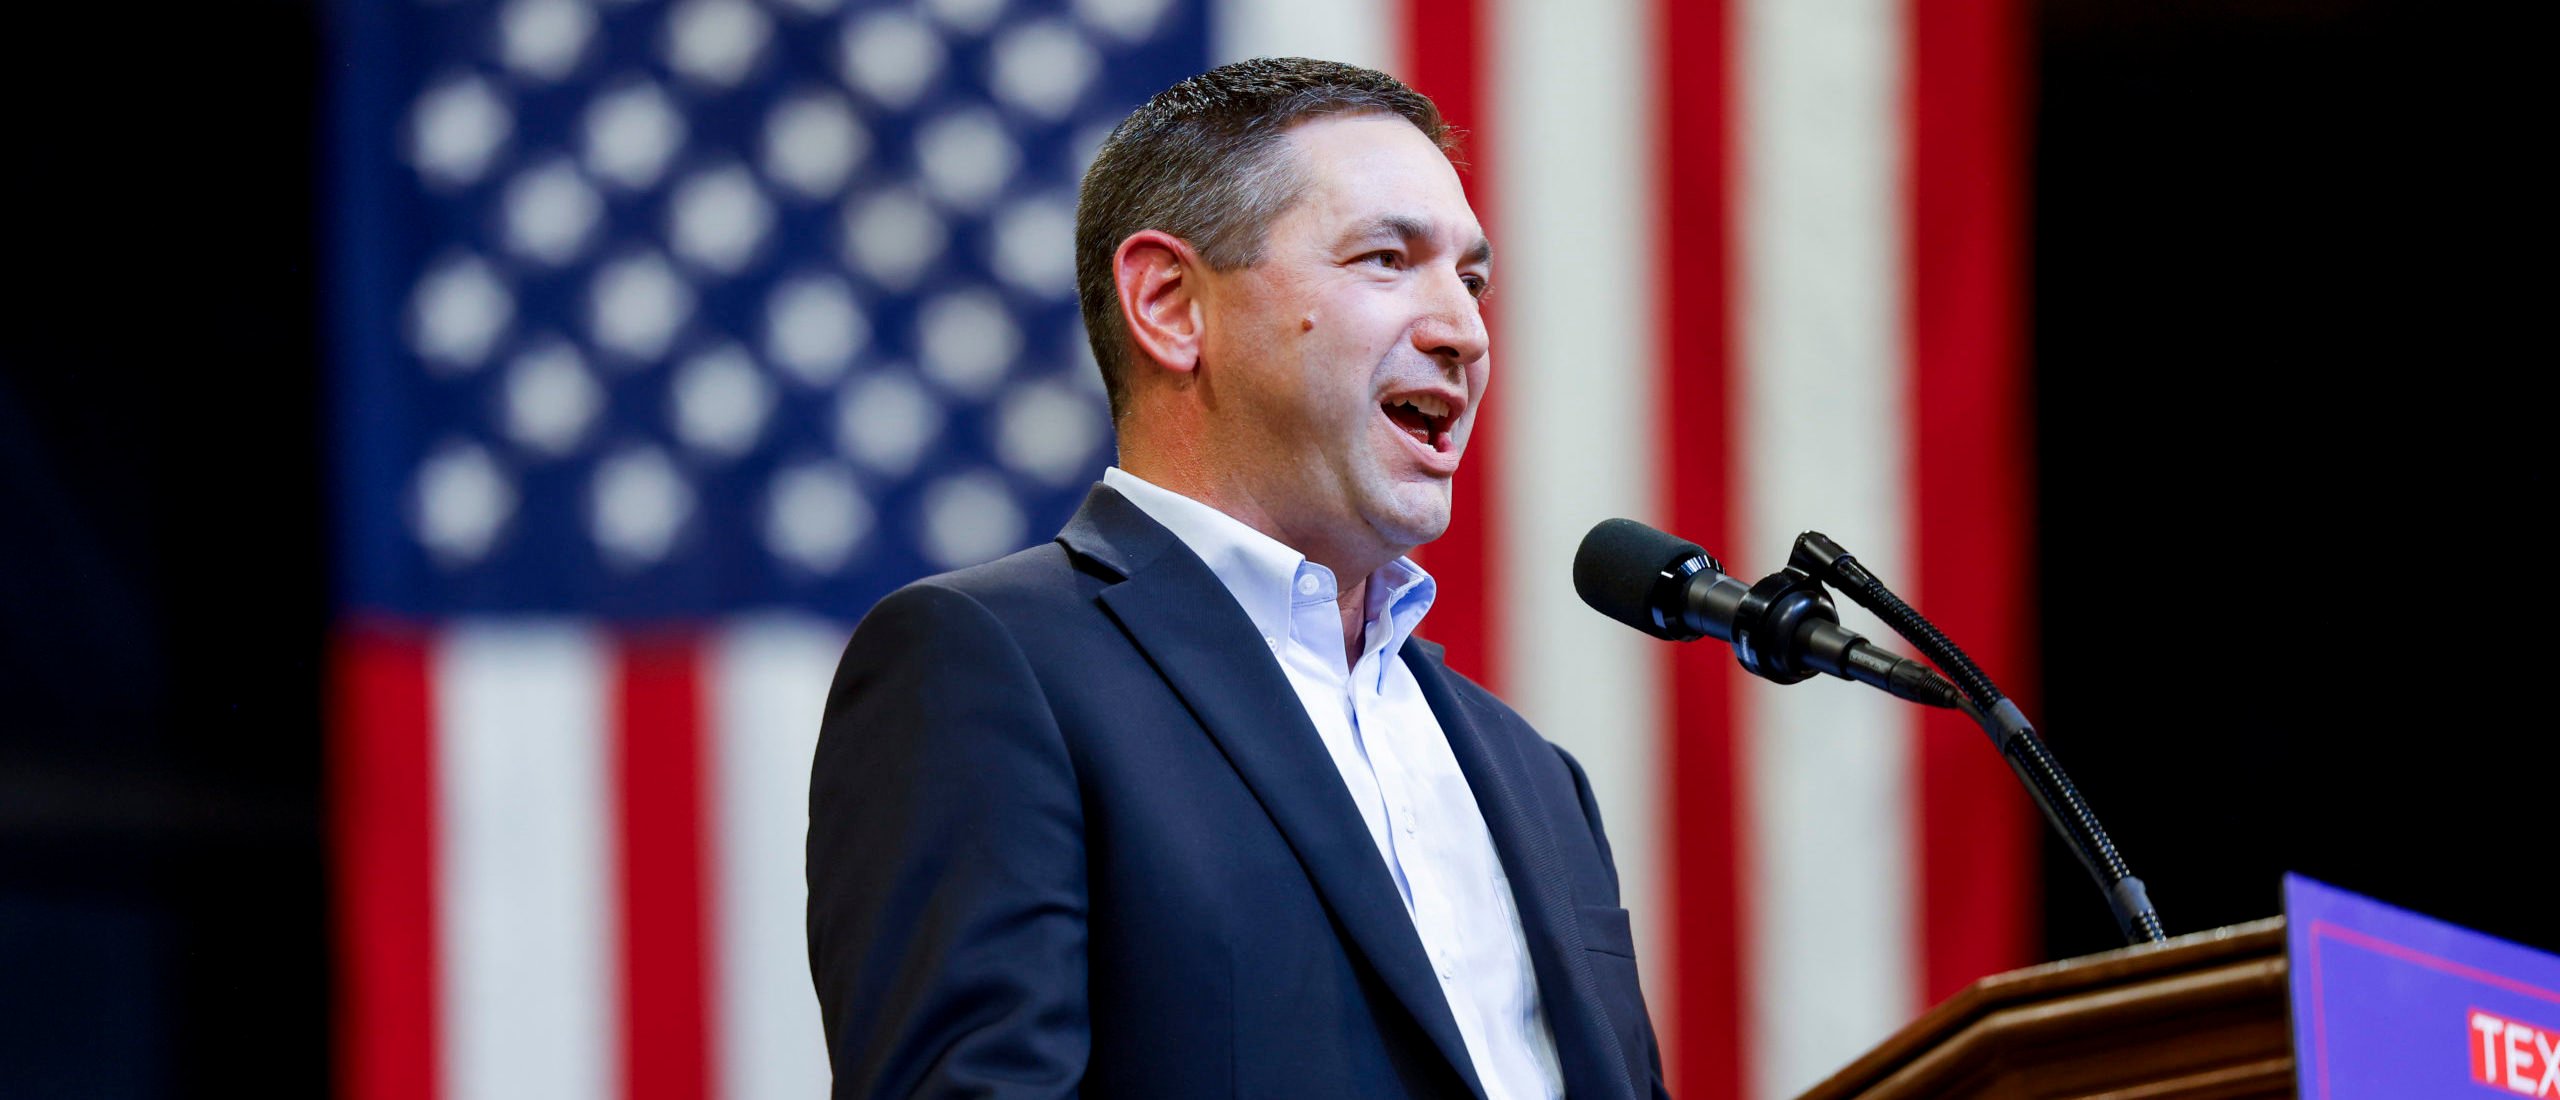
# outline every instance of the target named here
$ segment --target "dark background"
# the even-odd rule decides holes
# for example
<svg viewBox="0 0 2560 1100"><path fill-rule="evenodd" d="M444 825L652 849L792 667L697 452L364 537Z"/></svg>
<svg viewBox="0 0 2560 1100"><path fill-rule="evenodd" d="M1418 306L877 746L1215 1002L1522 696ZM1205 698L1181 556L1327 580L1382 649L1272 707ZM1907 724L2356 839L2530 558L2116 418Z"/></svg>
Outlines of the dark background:
<svg viewBox="0 0 2560 1100"><path fill-rule="evenodd" d="M2519 111L2469 87L2478 60L2449 46L2499 32L2387 3L2049 0L2038 9L2033 261L2045 729L2178 932L2275 914L2286 868L2541 947L2560 949L2542 869L2560 760L2539 689L2551 611L2523 525L2553 499L2538 447L2548 389L2522 335L2524 198L2498 195L2472 135ZM12 1095L200 1095L251 1081L266 1095L326 1089L328 960L320 792L327 473L322 446L319 7L305 0L33 16L0 80L11 163L0 175L0 209L16 213L0 366L0 1078ZM2048 861L2047 958L2112 947L2115 931L2087 878L2057 852Z"/></svg>
<svg viewBox="0 0 2560 1100"><path fill-rule="evenodd" d="M2548 360L2524 340L2523 226L2541 204L2500 192L2509 176L2483 153L2524 112L2477 85L2490 74L2479 44L2517 31L2409 4L2049 1L2041 10L2032 233L2045 730L2177 933L2275 914L2286 869L2529 944L2560 950L2560 917L2537 854L2560 806L2560 748L2548 707L2545 630L2557 609L2524 521L2550 510ZM2088 876L2048 843L2048 956L2112 946L2114 926Z"/></svg>
<svg viewBox="0 0 2560 1100"><path fill-rule="evenodd" d="M315 194L318 28L312 4L250 0L215 5L53 6L12 16L13 62L0 68L8 167L0 176L0 210L9 211L7 321L0 330L0 858L0 1093L30 1097L200 1095L252 1086L265 1095L315 1095L327 1088L327 938L320 818L321 647L327 612Z"/></svg>

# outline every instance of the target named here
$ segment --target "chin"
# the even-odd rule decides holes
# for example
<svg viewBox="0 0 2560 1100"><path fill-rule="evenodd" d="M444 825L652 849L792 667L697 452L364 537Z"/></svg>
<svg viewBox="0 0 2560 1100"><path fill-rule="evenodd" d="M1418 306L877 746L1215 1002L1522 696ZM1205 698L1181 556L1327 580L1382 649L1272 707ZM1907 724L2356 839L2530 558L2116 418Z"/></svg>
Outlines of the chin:
<svg viewBox="0 0 2560 1100"><path fill-rule="evenodd" d="M1434 541L1445 533L1451 522L1451 503L1446 483L1434 486L1406 486L1379 502L1384 506L1371 511L1371 525L1388 544L1410 548Z"/></svg>

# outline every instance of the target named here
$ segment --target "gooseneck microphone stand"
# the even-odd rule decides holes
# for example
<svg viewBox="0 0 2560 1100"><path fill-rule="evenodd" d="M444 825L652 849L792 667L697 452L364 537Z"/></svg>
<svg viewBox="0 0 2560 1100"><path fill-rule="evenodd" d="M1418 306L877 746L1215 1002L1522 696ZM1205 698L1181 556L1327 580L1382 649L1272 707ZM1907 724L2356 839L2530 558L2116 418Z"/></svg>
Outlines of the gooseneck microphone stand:
<svg viewBox="0 0 2560 1100"><path fill-rule="evenodd" d="M1791 566L1843 591L1855 602L1874 613L1953 679L1962 693L1957 708L1980 725L2029 790L2039 808L2102 889L2124 935L2130 943L2158 942L2167 938L2140 879L2134 876L2090 808L2021 711L1952 640L1895 594L1837 543L1815 531L1800 535L1790 556Z"/></svg>

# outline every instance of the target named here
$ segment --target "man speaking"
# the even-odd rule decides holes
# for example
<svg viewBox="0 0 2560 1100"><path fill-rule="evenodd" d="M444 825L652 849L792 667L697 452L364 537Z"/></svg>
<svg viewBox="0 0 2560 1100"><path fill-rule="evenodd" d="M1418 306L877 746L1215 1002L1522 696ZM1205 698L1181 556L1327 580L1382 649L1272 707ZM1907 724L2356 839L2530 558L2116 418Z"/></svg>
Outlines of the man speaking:
<svg viewBox="0 0 2560 1100"><path fill-rule="evenodd" d="M1481 307L1492 256L1448 155L1454 139L1431 102L1388 75L1339 64L1282 58L1227 65L1164 90L1114 129L1083 181L1075 233L1081 306L1110 397L1120 460L1052 543L906 587L875 606L855 631L832 687L814 769L808 855L811 960L839 1095L1629 1098L1662 1092L1657 1054L1597 803L1579 766L1415 635L1435 596L1432 578L1403 555L1440 535L1491 369Z"/></svg>

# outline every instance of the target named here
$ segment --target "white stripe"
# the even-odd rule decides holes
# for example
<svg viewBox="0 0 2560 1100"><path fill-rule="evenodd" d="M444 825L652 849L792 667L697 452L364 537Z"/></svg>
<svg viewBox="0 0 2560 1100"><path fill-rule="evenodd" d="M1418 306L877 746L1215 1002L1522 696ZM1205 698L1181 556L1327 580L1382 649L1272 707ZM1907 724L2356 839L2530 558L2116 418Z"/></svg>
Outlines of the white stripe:
<svg viewBox="0 0 2560 1100"><path fill-rule="evenodd" d="M602 643L584 630L553 626L464 625L449 631L433 657L438 762L440 1014L445 1091L454 1098L601 1099L619 1092L611 826L606 768L609 667Z"/></svg>
<svg viewBox="0 0 2560 1100"><path fill-rule="evenodd" d="M1490 399L1501 417L1497 445L1504 499L1496 538L1504 567L1502 669L1509 701L1585 765L1602 805L1625 900L1641 944L1654 944L1658 932L1659 726L1662 716L1658 643L1592 612L1568 583L1573 553L1590 526L1612 516L1648 517L1657 504L1652 427L1656 400L1651 205L1649 4L1636 0L1559 4L1546 0L1499 0L1492 5L1494 47L1484 66L1493 79L1491 172L1496 331Z"/></svg>
<svg viewBox="0 0 2560 1100"><path fill-rule="evenodd" d="M1754 576L1774 570L1799 531L1820 529L1894 576L1906 553L1904 375L1900 315L1900 7L1894 0L1749 0L1741 6L1742 397L1746 482L1737 571ZM1750 686L1744 739L1752 817L1750 1048L1753 1096L1794 1096L1903 1023L1915 1006L1914 897L1909 852L1912 713L1883 694L1827 678L1793 687ZM1852 628L1875 638L1880 629L1849 611Z"/></svg>
<svg viewBox="0 0 2560 1100"><path fill-rule="evenodd" d="M1384 70L1395 68L1401 48L1400 17L1403 5L1372 0L1214 0L1211 27L1211 62L1217 64L1258 57L1293 56L1331 60Z"/></svg>
<svg viewBox="0 0 2560 1100"><path fill-rule="evenodd" d="M726 631L705 655L711 692L717 879L715 1053L724 1098L758 1100L823 1096L829 1089L829 1066L809 969L805 935L805 860L809 776L826 694L849 628L807 619L779 617L749 621Z"/></svg>

